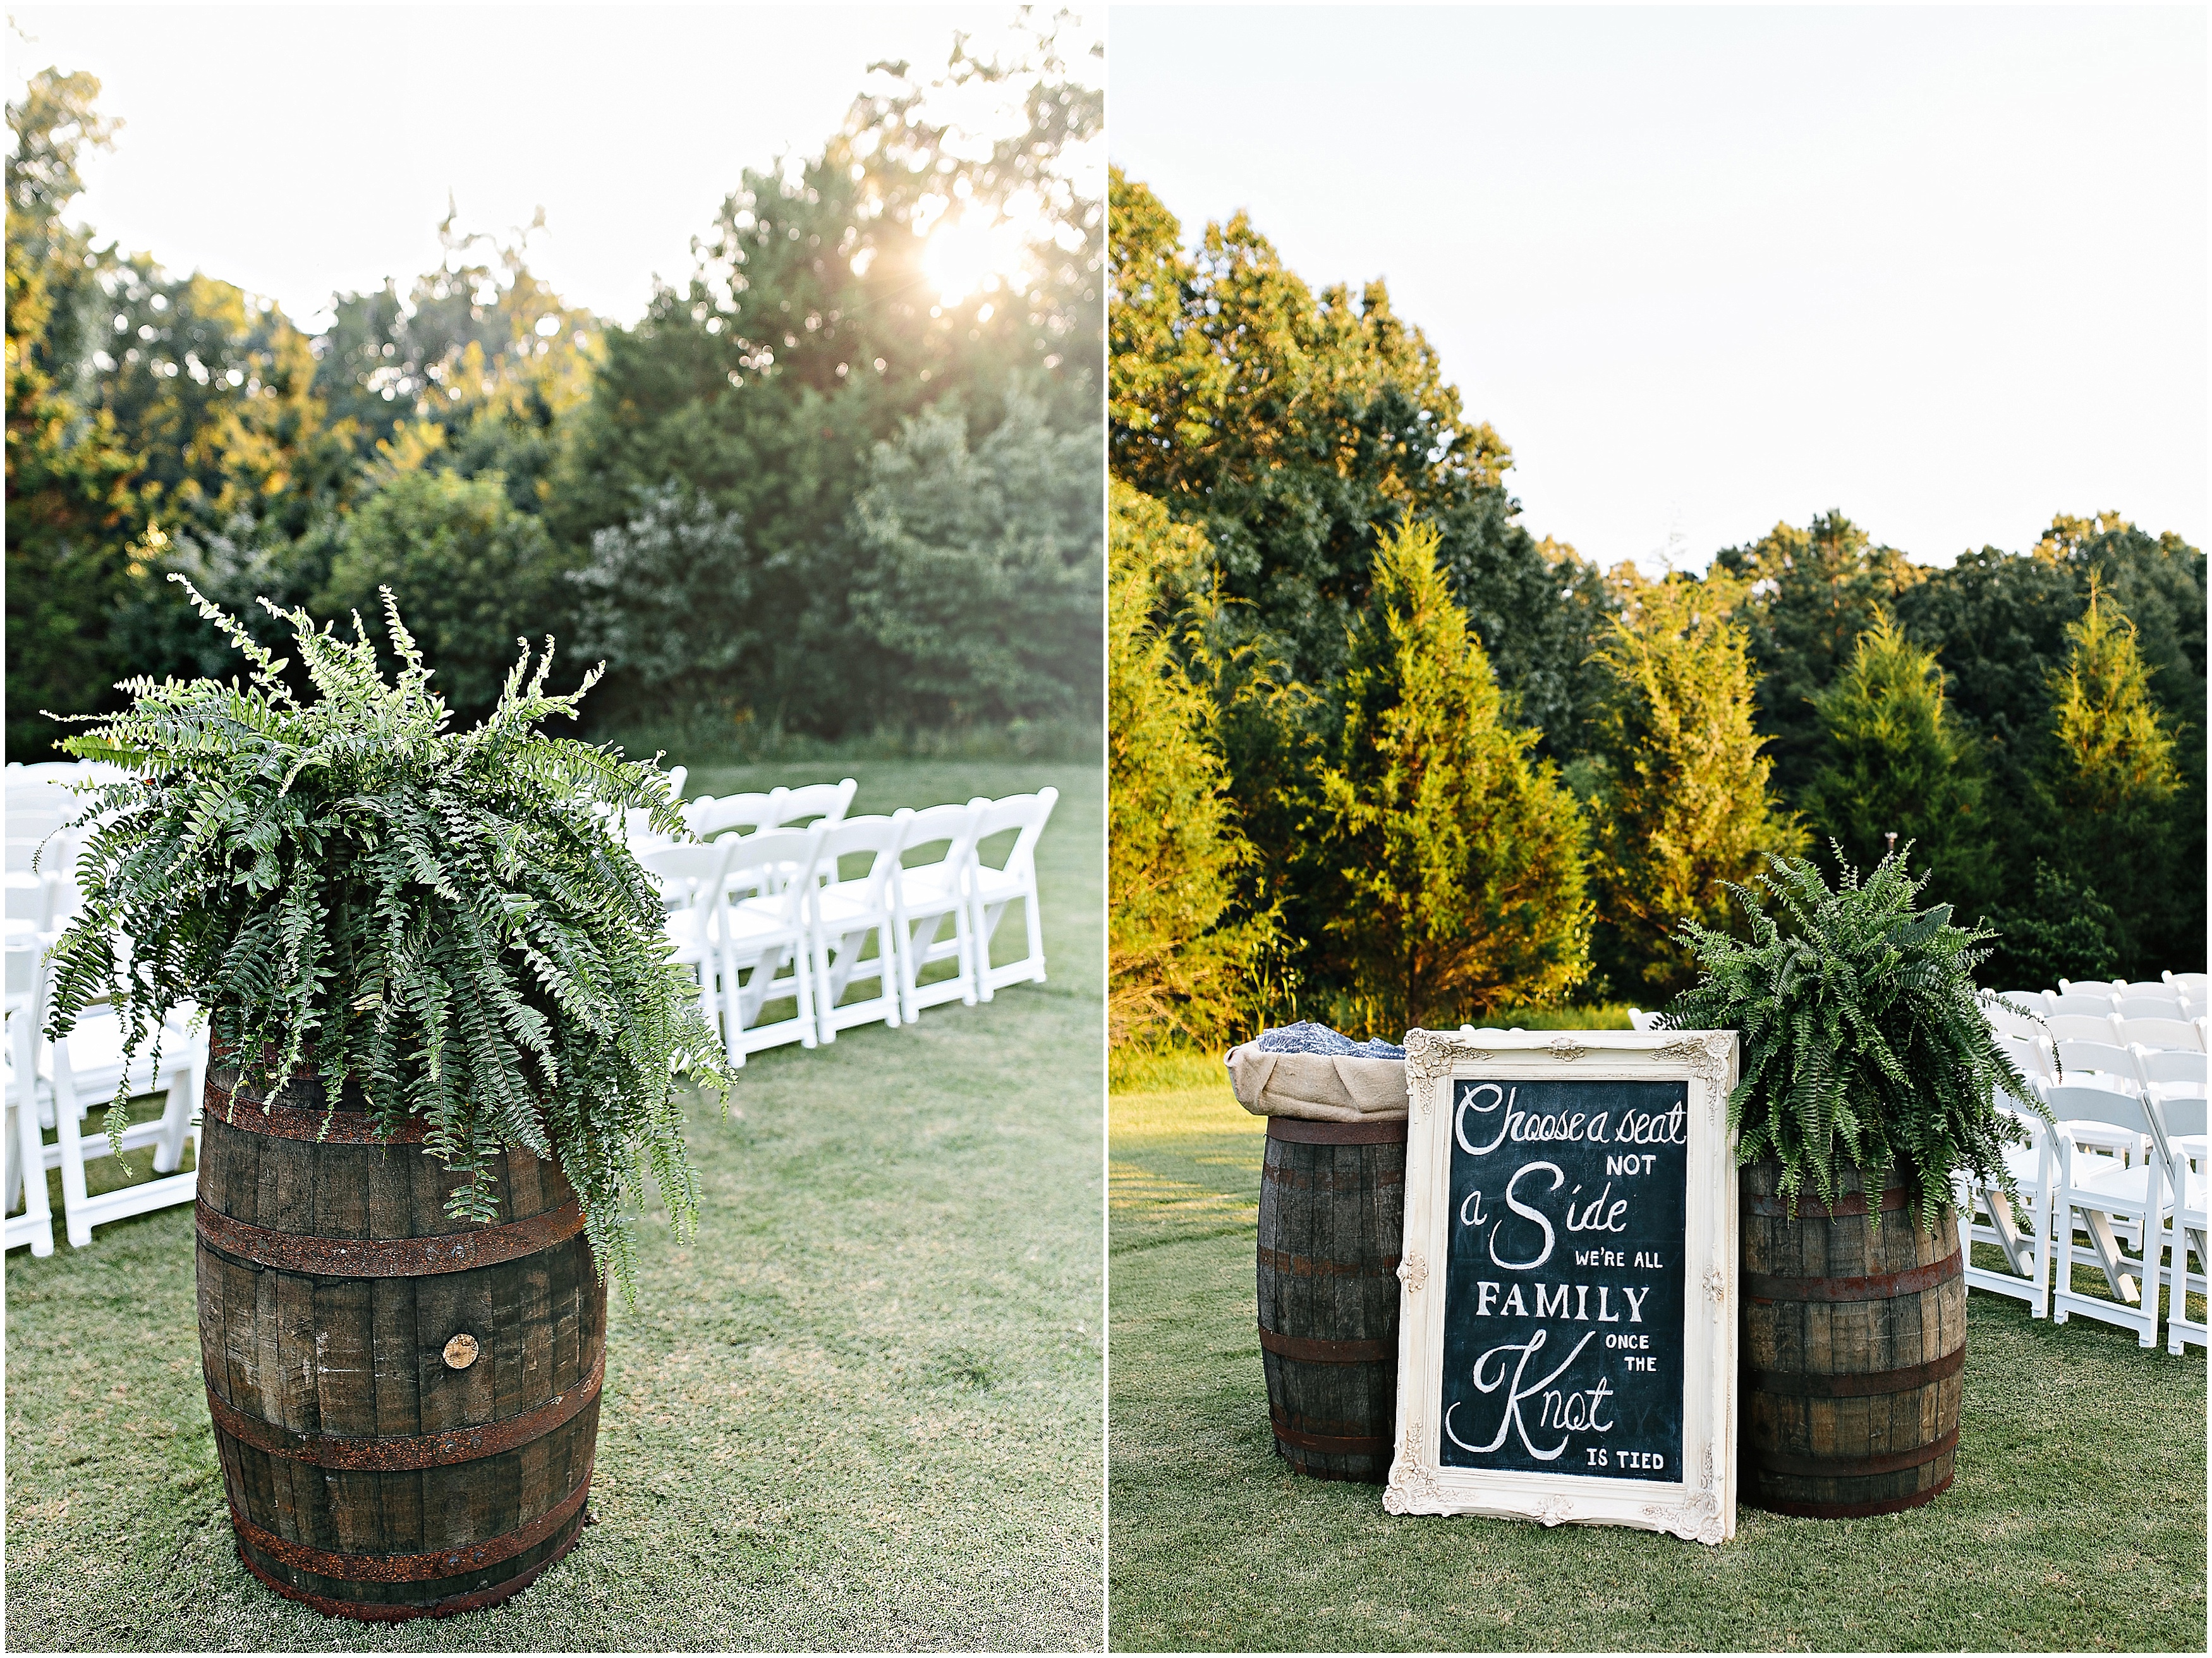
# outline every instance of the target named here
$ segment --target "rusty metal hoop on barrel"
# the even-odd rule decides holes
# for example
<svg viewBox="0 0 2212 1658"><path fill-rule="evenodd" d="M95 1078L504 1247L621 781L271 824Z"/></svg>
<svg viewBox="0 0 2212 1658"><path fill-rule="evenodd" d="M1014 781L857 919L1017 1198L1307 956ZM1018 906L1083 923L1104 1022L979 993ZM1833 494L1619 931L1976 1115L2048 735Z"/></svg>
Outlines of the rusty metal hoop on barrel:
<svg viewBox="0 0 2212 1658"><path fill-rule="evenodd" d="M276 1592L331 1615L382 1622L477 1610L514 1596L573 1549L585 1524L604 1370L605 1290L593 1268L575 1194L556 1166L510 1146L495 1162L501 1223L473 1227L443 1212L457 1182L422 1145L419 1124L386 1141L360 1109L328 1110L313 1077L295 1077L288 1102L267 1110L221 1048L213 1055L204 1108L196 1221L199 1321L205 1387L241 1561Z"/></svg>
<svg viewBox="0 0 2212 1658"><path fill-rule="evenodd" d="M1268 1118L1258 1229L1258 1327L1276 1451L1294 1470L1316 1478L1382 1483L1389 1477L1396 1399L1400 1287L1396 1277L1401 1248L1407 1127L1404 1119L1338 1122L1278 1117Z"/></svg>
<svg viewBox="0 0 2212 1658"><path fill-rule="evenodd" d="M1740 1170L1744 1372L1741 1471L1744 1499L1756 1507L1796 1516L1832 1518L1893 1513L1933 1501L1954 1479L1966 1355L1966 1285L1955 1213L1944 1208L1932 1235L1921 1230L1901 1183L1887 1189L1872 1215L1856 1169L1846 1170L1834 1209L1801 1192L1793 1218L1780 1187L1781 1166L1770 1157Z"/></svg>

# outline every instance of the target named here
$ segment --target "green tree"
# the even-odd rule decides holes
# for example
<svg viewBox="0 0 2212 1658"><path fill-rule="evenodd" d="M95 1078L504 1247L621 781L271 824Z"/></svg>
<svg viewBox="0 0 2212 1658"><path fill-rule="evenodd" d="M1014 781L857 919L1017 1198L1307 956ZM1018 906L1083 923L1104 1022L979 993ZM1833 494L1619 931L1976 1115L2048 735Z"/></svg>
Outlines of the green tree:
<svg viewBox="0 0 2212 1658"><path fill-rule="evenodd" d="M139 460L107 414L88 396L88 337L101 258L87 231L64 223L64 210L82 188L77 164L86 148L109 146L117 124L95 113L98 80L49 68L31 76L22 100L7 106L15 147L6 163L6 218L7 756L11 761L50 759L58 732L40 709L67 713L118 705L111 688L125 669L112 632L131 590L131 564L148 555L134 480Z"/></svg>
<svg viewBox="0 0 2212 1658"><path fill-rule="evenodd" d="M1097 431L1054 431L1041 401L1018 391L1008 395L1002 422L970 449L965 421L940 404L904 421L896 437L875 447L864 489L854 504L856 566L848 589L854 632L880 655L879 673L899 689L906 721L939 726L1027 717L1096 719L1098 711L1101 452Z"/></svg>
<svg viewBox="0 0 2212 1658"><path fill-rule="evenodd" d="M1447 576L1524 721L1538 726L1556 757L1573 753L1590 683L1583 665L1605 604L1599 574L1563 548L1543 549L1516 520L1518 507L1503 487L1512 455L1492 427L1468 419L1424 334L1396 315L1383 282L1312 290L1243 215L1206 227L1193 249L1181 247L1181 227L1146 186L1115 172L1109 176L1109 452L1113 471L1206 531L1228 623L1243 639L1263 636L1291 680L1322 687L1343 672L1347 628L1365 604L1378 535L1409 515L1434 524Z"/></svg>
<svg viewBox="0 0 2212 1658"><path fill-rule="evenodd" d="M1109 1039L1114 1045L1212 1042L1231 1032L1275 938L1273 913L1231 916L1237 873L1255 855L1239 827L1217 732L1220 716L1213 686L1195 678L1175 648L1174 629L1155 620L1177 581L1207 555L1200 532L1171 522L1162 505L1117 480L1109 486L1108 641L1109 910Z"/></svg>
<svg viewBox="0 0 2212 1658"><path fill-rule="evenodd" d="M636 325L606 331L604 359L548 510L557 536L576 544L631 516L638 494L678 478L743 521L755 557L753 602L777 622L734 675L738 701L818 734L902 720L908 708L894 668L855 628L843 594L865 556L853 502L866 488L877 444L896 440L902 422L957 392L971 444L980 446L1024 397L1057 434L1096 433L1103 206L1075 189L1065 162L1071 148L1098 133L1102 103L1042 37L1017 61L981 64L959 51L936 83L888 70L817 155L745 172L703 237L688 282L659 290ZM971 97L1000 123L958 125L939 112ZM1093 494L1090 596L1094 617L1103 575ZM992 251L963 274L946 250ZM1072 665L1064 688L1097 671L1096 654ZM990 694L974 689L963 700L983 706Z"/></svg>
<svg viewBox="0 0 2212 1658"><path fill-rule="evenodd" d="M1340 895L1328 926L1349 993L1346 1023L1394 1035L1415 1024L1448 1024L1501 1007L1563 999L1588 973L1592 910L1585 889L1585 827L1578 807L1550 762L1530 756L1537 734L1513 723L1486 655L1449 592L1432 525L1405 524L1376 551L1371 604L1353 635L1345 677L1343 732L1321 783Z"/></svg>
<svg viewBox="0 0 2212 1658"><path fill-rule="evenodd" d="M1649 583L1624 564L1613 579L1623 604L1601 641L1596 655L1611 683L1597 714L1597 747L1603 768L1595 805L1593 867L1598 905L1597 957L1616 991L1661 1002L1695 981L1698 967L1678 932L1686 920L1717 931L1729 924L1728 884L1750 881L1770 855L1799 855L1803 831L1768 787L1771 766L1753 726L1753 684L1744 627L1732 619L1743 598L1736 583L1718 570L1702 581L1681 574Z"/></svg>
<svg viewBox="0 0 2212 1658"><path fill-rule="evenodd" d="M348 521L328 585L313 606L321 615L377 612L379 586L391 586L427 657L438 662L439 690L462 719L479 717L494 707L522 639L567 633L574 586L565 580L570 563L553 544L541 519L515 510L499 473L466 479L453 472L416 470L396 477L364 503Z"/></svg>
<svg viewBox="0 0 2212 1658"><path fill-rule="evenodd" d="M1775 764L1775 784L1786 799L1798 801L1821 763L1825 730L1811 699L1826 689L1853 654L1856 640L1923 578L1924 573L1893 548L1875 545L1863 530L1837 511L1816 515L1804 530L1781 523L1757 543L1718 552L1715 565L1744 584L1752 664L1759 677L1759 728Z"/></svg>
<svg viewBox="0 0 2212 1658"><path fill-rule="evenodd" d="M1924 873L1932 864L1942 888L1960 906L1986 902L1986 843L1980 816L1981 784L1968 736L1947 715L1942 671L1934 656L1905 639L1886 612L1878 612L1832 681L1812 698L1826 740L1817 769L1802 799L1820 844L1838 843L1844 865L1869 870L1887 854L1890 833L1915 847L1914 864Z"/></svg>
<svg viewBox="0 0 2212 1658"><path fill-rule="evenodd" d="M2058 762L2055 780L2061 802L2072 810L2103 817L2131 813L2163 801L2178 791L2180 779L2174 763L2175 742L2150 693L2151 672L2141 656L2135 624L2100 592L2094 579L2085 612L2066 629L2072 647L2063 671L2051 676Z"/></svg>

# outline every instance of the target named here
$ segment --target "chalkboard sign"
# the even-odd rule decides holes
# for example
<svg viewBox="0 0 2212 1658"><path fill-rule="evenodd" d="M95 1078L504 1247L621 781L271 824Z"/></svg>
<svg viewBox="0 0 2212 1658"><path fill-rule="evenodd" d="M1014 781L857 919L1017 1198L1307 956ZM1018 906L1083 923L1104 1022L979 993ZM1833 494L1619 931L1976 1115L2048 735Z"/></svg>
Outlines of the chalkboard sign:
<svg viewBox="0 0 2212 1658"><path fill-rule="evenodd" d="M1735 1181L1723 1118L1736 1062L1733 1032L1507 1032L1465 1029L1452 1035L1418 1031L1407 1036L1410 1112L1396 1449L1385 1505L1395 1513L1479 1514L1638 1526L1716 1543L1734 1533Z"/></svg>

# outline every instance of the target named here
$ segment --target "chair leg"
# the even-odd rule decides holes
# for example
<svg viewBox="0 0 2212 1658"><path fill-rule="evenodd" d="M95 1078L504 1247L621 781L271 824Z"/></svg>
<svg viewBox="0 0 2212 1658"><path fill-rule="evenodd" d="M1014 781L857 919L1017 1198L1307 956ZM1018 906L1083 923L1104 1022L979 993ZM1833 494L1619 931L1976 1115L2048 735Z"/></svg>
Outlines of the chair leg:
<svg viewBox="0 0 2212 1658"><path fill-rule="evenodd" d="M31 1249L33 1256L46 1257L54 1254L51 1206L46 1182L42 1137L39 1128L34 1088L27 1086L15 1112L13 1127L15 1134L15 1164L22 1186L25 1212L21 1220L31 1228Z"/></svg>
<svg viewBox="0 0 2212 1658"><path fill-rule="evenodd" d="M820 985L808 969L805 943L803 937L794 942L791 948L794 971L797 1011L800 1023L802 1047L811 1048L818 1045L815 1032L820 1013Z"/></svg>
<svg viewBox="0 0 2212 1658"><path fill-rule="evenodd" d="M2124 1256L2112 1231L2108 1216L2094 1210L2084 1212L2090 1239L2100 1262L2116 1297L2130 1305L2140 1305L2142 1296L2128 1268L2136 1265Z"/></svg>
<svg viewBox="0 0 2212 1658"><path fill-rule="evenodd" d="M878 973L881 999L885 1005L884 1023L889 1029L897 1029L902 1023L902 977L896 970L892 925L887 920L878 928Z"/></svg>
<svg viewBox="0 0 2212 1658"><path fill-rule="evenodd" d="M1028 948L1028 959L1031 964L1031 982L1047 982L1040 908L1036 879L1032 870L1023 895Z"/></svg>
<svg viewBox="0 0 2212 1658"><path fill-rule="evenodd" d="M920 942L921 926L902 916L898 923L898 936L903 946L900 950L897 969L899 1001L902 1018L908 1024L919 1023L917 958L934 938L939 920L934 920L930 923L928 940Z"/></svg>
<svg viewBox="0 0 2212 1658"><path fill-rule="evenodd" d="M191 1072L188 1069L179 1074L172 1074L159 1137L155 1141L152 1167L156 1175L175 1173L180 1167L185 1139L188 1131L191 1106Z"/></svg>
<svg viewBox="0 0 2212 1658"><path fill-rule="evenodd" d="M839 990L832 986L829 947L818 925L814 932L813 944L815 1020L819 1042L824 1045L836 1042L836 1026L833 1016Z"/></svg>
<svg viewBox="0 0 2212 1658"><path fill-rule="evenodd" d="M73 1248L88 1247L93 1230L84 1212L88 1200L80 1126L72 1102L57 1099L56 1108L66 1236Z"/></svg>

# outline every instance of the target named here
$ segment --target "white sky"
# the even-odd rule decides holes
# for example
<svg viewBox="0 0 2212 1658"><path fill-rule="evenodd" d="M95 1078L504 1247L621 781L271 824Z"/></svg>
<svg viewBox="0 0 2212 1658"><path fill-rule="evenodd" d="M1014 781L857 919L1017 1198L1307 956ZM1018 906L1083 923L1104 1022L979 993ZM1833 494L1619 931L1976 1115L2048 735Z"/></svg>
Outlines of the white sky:
<svg viewBox="0 0 2212 1658"><path fill-rule="evenodd" d="M566 299L623 322L642 313L656 273L678 283L690 274L690 238L704 230L744 167L766 167L782 149L811 155L838 125L872 60L906 58L927 76L943 67L956 29L969 31L978 49L1002 38L1014 6L110 6L17 7L6 41L9 96L49 63L101 78L100 107L125 121L113 152L91 155L75 216L181 275L197 268L279 301L296 320L324 319L333 290L366 290L434 268L449 188L470 229L525 226L542 203L549 228L531 243L532 266Z"/></svg>
<svg viewBox="0 0 2212 1658"><path fill-rule="evenodd" d="M1680 566L1832 506L1925 562L1986 544L2024 550L2055 513L2112 509L2207 545L2208 44L2204 9L1478 9L1172 8L1121 4L1109 16L1109 154L1196 230L1241 206L1310 282L1387 277L1397 311L1425 330L1474 417L1491 420L1513 450L1525 522L1608 564L1678 544Z"/></svg>

